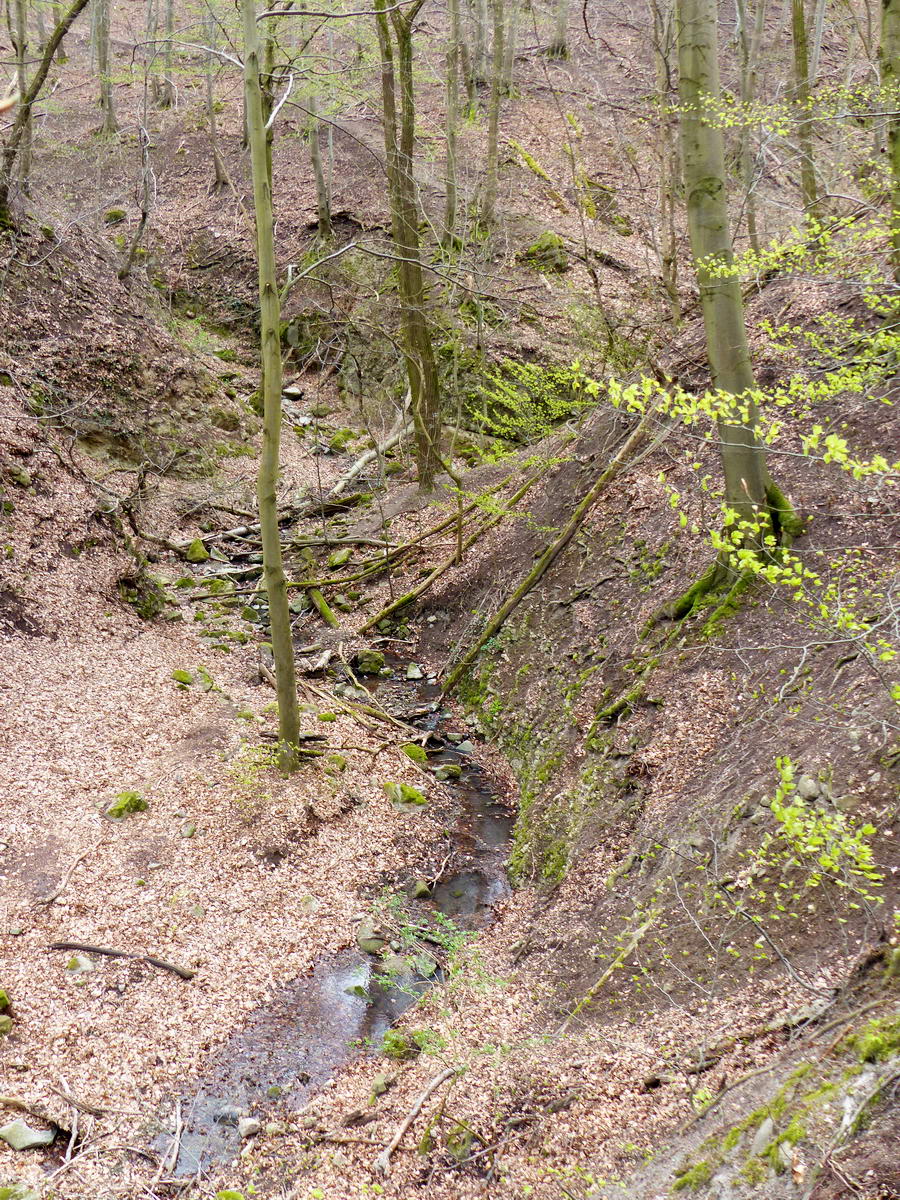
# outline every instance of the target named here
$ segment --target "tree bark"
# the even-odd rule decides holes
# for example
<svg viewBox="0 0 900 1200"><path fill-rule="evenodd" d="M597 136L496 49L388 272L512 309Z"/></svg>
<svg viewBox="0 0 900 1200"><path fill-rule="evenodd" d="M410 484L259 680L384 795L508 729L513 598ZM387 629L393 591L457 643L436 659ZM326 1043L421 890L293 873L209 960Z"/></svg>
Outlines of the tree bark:
<svg viewBox="0 0 900 1200"><path fill-rule="evenodd" d="M709 363L714 386L740 400L756 387L750 359L740 282L736 274L716 275L716 267L731 267L733 256L728 217L723 131L703 120L703 100L711 100L713 111L718 111L720 98L716 11L715 0L680 0L678 7L679 95L682 108L681 141L691 247L700 291ZM745 421L720 420L718 428L725 479L726 502L743 518L754 521L757 513L767 511L767 492L770 486L763 448L756 433L756 408L749 400Z"/></svg>
<svg viewBox="0 0 900 1200"><path fill-rule="evenodd" d="M298 766L299 710L289 606L279 532L276 490L279 468L281 420L282 366L280 338L280 308L276 274L272 196L267 161L267 143L260 78L260 59L255 0L242 0L245 100L250 148L256 221L260 307L260 334L264 420L262 449L258 478L258 505L263 551L263 570L267 590L279 716L279 762L285 773Z"/></svg>
<svg viewBox="0 0 900 1200"><path fill-rule="evenodd" d="M900 0L883 0L880 51L880 59L883 94L883 106L891 114L887 118L887 145L890 170L890 220L893 270L895 281L900 283L900 111L900 25Z"/></svg>
<svg viewBox="0 0 900 1200"><path fill-rule="evenodd" d="M791 10L794 87L794 99L797 116L797 140L800 159L801 192L805 215L808 221L817 221L820 215L811 124L809 114L810 88L807 33L804 0L792 0Z"/></svg>
<svg viewBox="0 0 900 1200"><path fill-rule="evenodd" d="M491 0L493 23L493 45L490 98L488 116L487 158L484 192L481 210L481 220L486 227L494 222L498 184L499 162L499 123L502 94L502 81L504 54L504 0Z"/></svg>
<svg viewBox="0 0 900 1200"><path fill-rule="evenodd" d="M98 70L100 82L100 106L102 114L101 135L111 136L118 132L118 123L115 112L111 73L110 20L110 0L97 0L97 36Z"/></svg>
<svg viewBox="0 0 900 1200"><path fill-rule="evenodd" d="M317 204L318 234L321 239L328 240L332 237L331 207L330 196L325 173L323 167L319 138L320 134L320 122L318 116L318 100L314 91L308 97L310 154L316 188Z"/></svg>
<svg viewBox="0 0 900 1200"><path fill-rule="evenodd" d="M674 321L680 321L681 305L678 289L678 262L676 228L676 198L679 188L679 165L673 117L670 111L673 85L674 13L670 0L651 0L654 29L654 49L656 68L656 85L658 109L657 150L659 166L658 208L659 220L659 254L662 279Z"/></svg>
<svg viewBox="0 0 900 1200"><path fill-rule="evenodd" d="M504 49L502 75L502 94L508 97L513 94L513 83L516 53L518 41L518 26L520 7L520 0L507 0L507 19L504 37Z"/></svg>
<svg viewBox="0 0 900 1200"><path fill-rule="evenodd" d="M398 265L405 358L416 438L416 456L419 486L425 492L432 488L439 463L440 417L440 391L430 330L425 309L425 289L421 264L417 204L413 171L414 129L415 116L412 65L412 25L423 3L419 0L408 9L391 11L389 24L386 0L375 0L376 24L381 55L381 77L385 144L393 239L400 261ZM395 74L392 28L396 44L397 69ZM398 79L400 103L398 108Z"/></svg>
<svg viewBox="0 0 900 1200"><path fill-rule="evenodd" d="M212 191L220 191L229 185L229 177L219 146L214 90L213 69L215 58L214 52L217 32L215 21L210 13L204 19L204 35L211 52L207 54L205 81L206 106L214 173Z"/></svg>
<svg viewBox="0 0 900 1200"><path fill-rule="evenodd" d="M751 11L746 0L737 0L740 29L740 86L742 103L749 107L756 98L759 55L764 27L767 0L757 0L752 31L750 27ZM745 195L744 206L748 238L751 248L756 252L760 251L755 190L756 185L755 168L751 147L752 126L743 122L740 128L739 158Z"/></svg>
<svg viewBox="0 0 900 1200"><path fill-rule="evenodd" d="M459 119L459 70L461 41L460 0L448 0L449 21L450 25L448 46L446 56L446 192L443 237L443 245L451 245L455 235L457 216L457 139Z"/></svg>
<svg viewBox="0 0 900 1200"><path fill-rule="evenodd" d="M25 95L27 84L28 35L27 8L27 0L16 0L12 6L13 26L12 32L16 59L16 76L19 95ZM32 151L33 122L31 108L29 108L22 132L18 164L18 180L23 191L27 195L29 191Z"/></svg>
<svg viewBox="0 0 900 1200"><path fill-rule="evenodd" d="M569 0L555 0L554 17L554 33L546 52L548 57L558 59L566 59L568 55L568 42L567 38L568 26Z"/></svg>

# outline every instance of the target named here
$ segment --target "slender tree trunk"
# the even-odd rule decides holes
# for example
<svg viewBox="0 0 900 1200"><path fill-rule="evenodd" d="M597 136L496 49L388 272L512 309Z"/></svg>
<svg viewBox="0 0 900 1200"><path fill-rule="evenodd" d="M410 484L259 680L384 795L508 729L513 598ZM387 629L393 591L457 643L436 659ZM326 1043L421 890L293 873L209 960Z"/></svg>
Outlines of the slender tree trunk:
<svg viewBox="0 0 900 1200"><path fill-rule="evenodd" d="M558 59L564 59L568 57L568 28L569 0L555 0L554 15L554 29L552 39L546 51L548 57Z"/></svg>
<svg viewBox="0 0 900 1200"><path fill-rule="evenodd" d="M758 63L765 19L767 0L756 0L756 9L752 31L750 27L751 12L746 0L737 0L740 29L740 85L742 102L749 107L756 98ZM760 248L757 218L755 165L751 145L753 127L745 122L740 125L739 144L740 167L745 193L744 203L748 237L752 249L758 253Z"/></svg>
<svg viewBox="0 0 900 1200"><path fill-rule="evenodd" d="M801 191L805 215L808 221L817 221L820 216L809 105L810 99L810 86L808 56L808 42L804 0L791 0L794 96L798 129L797 138L800 157Z"/></svg>
<svg viewBox="0 0 900 1200"><path fill-rule="evenodd" d="M499 123L502 93L502 77L504 54L504 0L491 0L493 23L493 47L490 97L488 115L487 158L483 200L481 208L481 221L486 226L492 224L495 216L499 168Z"/></svg>
<svg viewBox="0 0 900 1200"><path fill-rule="evenodd" d="M455 233L457 217L457 141L459 118L459 73L461 38L460 0L448 0L450 28L446 60L446 193L443 238L444 245L452 244Z"/></svg>
<svg viewBox="0 0 900 1200"><path fill-rule="evenodd" d="M880 61L883 92L882 106L892 115L887 117L887 145L890 168L890 215L893 271L895 280L900 284L900 0L883 0L880 51Z"/></svg>
<svg viewBox="0 0 900 1200"><path fill-rule="evenodd" d="M176 92L174 77L174 49L173 45L174 31L174 0L165 0L165 14L164 23L165 39L163 51L163 78L160 82L157 101L159 108L169 108L175 104Z"/></svg>
<svg viewBox="0 0 900 1200"><path fill-rule="evenodd" d="M100 80L100 106L102 114L101 135L111 136L118 132L118 123L116 118L111 73L110 18L110 0L97 0L96 22L98 61L98 68Z"/></svg>
<svg viewBox="0 0 900 1200"><path fill-rule="evenodd" d="M487 78L487 36L488 14L488 0L472 0L472 24L473 28L472 47L469 76L473 90Z"/></svg>
<svg viewBox="0 0 900 1200"><path fill-rule="evenodd" d="M52 10L54 25L58 26L61 22L63 18L63 9L60 3L54 2L52 5ZM67 58L63 44L61 42L56 53L56 59L57 63L62 64L66 62Z"/></svg>
<svg viewBox="0 0 900 1200"><path fill-rule="evenodd" d="M309 134L310 154L316 186L317 206L318 234L321 239L328 240L332 237L331 205L330 194L323 165L320 144L320 122L318 116L318 99L314 92L309 95L307 107L309 112Z"/></svg>
<svg viewBox="0 0 900 1200"><path fill-rule="evenodd" d="M214 53L217 37L217 24L210 13L203 18L204 36L211 51L207 54L205 79L205 88L207 115L214 172L212 191L220 191L229 185L228 172L221 154L219 143L214 91L213 69L216 60Z"/></svg>
<svg viewBox="0 0 900 1200"><path fill-rule="evenodd" d="M280 336L280 307L277 287L272 196L267 163L267 143L260 78L260 59L255 0L242 0L244 43L244 79L257 235L260 312L260 333L264 419L263 440L258 479L258 504L263 550L264 575L267 589L279 715L280 765L285 772L295 769L298 763L299 711L290 615L279 532L276 490L279 470L281 418L282 368Z"/></svg>
<svg viewBox="0 0 900 1200"><path fill-rule="evenodd" d="M520 0L507 0L508 13L504 38L504 53L502 75L502 94L508 97L513 94L513 83L516 53L518 41L518 24L520 8Z"/></svg>
<svg viewBox="0 0 900 1200"><path fill-rule="evenodd" d="M381 57L381 75L385 145L394 243L399 257L399 276L405 356L416 439L416 456L420 490L427 491L432 488L439 462L440 418L440 391L430 331L425 310L425 291L420 255L418 212L413 171L414 127L414 100L412 66L412 24L424 0L420 0L405 11L392 11L389 23L385 0L375 0L376 21ZM396 74L391 26L397 43ZM400 103L398 112L398 79Z"/></svg>
<svg viewBox="0 0 900 1200"><path fill-rule="evenodd" d="M33 105L47 77L54 58L66 34L77 17L87 6L90 0L74 0L49 38L40 61L28 87L22 92L12 127L6 139L0 158L0 225L7 225L11 223L10 194L17 160L24 139L30 132Z"/></svg>
<svg viewBox="0 0 900 1200"><path fill-rule="evenodd" d="M678 288L678 264L676 226L676 198L679 188L679 165L673 117L671 111L673 74L672 65L674 42L673 24L674 12L670 0L651 0L654 32L657 102L659 107L657 133L657 150L659 165L658 209L659 215L659 250L661 274L674 320L679 322L681 315L681 306Z"/></svg>
<svg viewBox="0 0 900 1200"><path fill-rule="evenodd" d="M27 87L28 35L27 0L15 0L12 10L13 20L13 38L16 57L16 68L17 88L20 96L25 95ZM22 132L18 163L18 180L23 191L27 196L30 186L33 127L31 107L29 107Z"/></svg>
<svg viewBox="0 0 900 1200"><path fill-rule="evenodd" d="M708 356L714 387L739 399L756 387L748 346L740 281L734 274L716 275L716 266L731 266L733 256L728 217L723 131L703 119L704 100L709 99L713 111L718 111L720 99L718 60L716 0L680 0L678 11L679 92L682 109L681 140L691 246L700 290ZM727 504L744 518L752 520L767 509L767 492L770 486L763 448L757 436L755 407L749 401L746 419L740 424L732 418L718 422Z"/></svg>

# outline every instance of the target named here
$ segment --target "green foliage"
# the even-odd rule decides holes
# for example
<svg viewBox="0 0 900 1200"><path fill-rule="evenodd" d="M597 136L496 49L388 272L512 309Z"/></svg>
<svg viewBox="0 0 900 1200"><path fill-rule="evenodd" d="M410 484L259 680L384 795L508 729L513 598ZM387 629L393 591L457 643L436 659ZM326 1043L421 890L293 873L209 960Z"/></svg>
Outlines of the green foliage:
<svg viewBox="0 0 900 1200"><path fill-rule="evenodd" d="M790 758L784 757L775 760L780 779L774 795L769 803L776 822L776 832L766 834L756 854L757 863L798 869L804 873L803 888L816 888L827 878L845 886L849 886L869 900L880 900L868 889L881 887L883 876L876 868L868 839L877 832L871 824L860 825L840 811L822 807L801 797L794 781L794 767Z"/></svg>
<svg viewBox="0 0 900 1200"><path fill-rule="evenodd" d="M579 415L594 402L580 390L580 373L567 368L526 363L506 358L487 377L482 386L482 420L486 431L497 434L511 441L524 442L534 441L546 436L560 423Z"/></svg>
<svg viewBox="0 0 900 1200"><path fill-rule="evenodd" d="M858 1033L851 1036L846 1043L847 1048L855 1052L862 1062L878 1062L887 1060L900 1054L900 1015L887 1018L870 1020Z"/></svg>
<svg viewBox="0 0 900 1200"><path fill-rule="evenodd" d="M106 810L106 816L115 819L121 819L128 815L148 810L149 806L148 801L135 791L124 791L119 793L114 801Z"/></svg>

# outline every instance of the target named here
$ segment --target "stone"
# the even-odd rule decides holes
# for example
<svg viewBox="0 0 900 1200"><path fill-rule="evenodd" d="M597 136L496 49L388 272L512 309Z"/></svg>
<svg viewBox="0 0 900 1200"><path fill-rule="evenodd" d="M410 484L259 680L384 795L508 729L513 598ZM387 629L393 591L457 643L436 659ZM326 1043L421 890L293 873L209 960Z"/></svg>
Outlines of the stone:
<svg viewBox="0 0 900 1200"><path fill-rule="evenodd" d="M4 988L0 988L0 1011L4 1010L9 1007L10 1002L8 994Z"/></svg>
<svg viewBox="0 0 900 1200"><path fill-rule="evenodd" d="M459 763L451 762L445 762L438 765L434 772L435 778L440 781L445 781L459 779L463 770Z"/></svg>
<svg viewBox="0 0 900 1200"><path fill-rule="evenodd" d="M360 950L371 955L378 955L387 946L388 942L377 926L373 917L367 916L361 921L356 933L356 943Z"/></svg>
<svg viewBox="0 0 900 1200"><path fill-rule="evenodd" d="M29 472L21 466L13 465L8 469L8 475L12 482L21 487L26 488L30 487L32 483L32 478Z"/></svg>
<svg viewBox="0 0 900 1200"><path fill-rule="evenodd" d="M237 1106L224 1104L216 1113L213 1120L218 1124L236 1127L245 1114L243 1109Z"/></svg>
<svg viewBox="0 0 900 1200"><path fill-rule="evenodd" d="M193 676L191 672L181 669L172 670L171 677L178 685L187 686L193 683Z"/></svg>
<svg viewBox="0 0 900 1200"><path fill-rule="evenodd" d="M819 782L809 775L804 774L800 776L797 782L796 789L799 796L805 800L814 800L820 795L821 789Z"/></svg>
<svg viewBox="0 0 900 1200"><path fill-rule="evenodd" d="M201 538L196 538L190 544L185 552L185 557L188 562L200 564L209 560L210 556Z"/></svg>
<svg viewBox="0 0 900 1200"><path fill-rule="evenodd" d="M182 838L192 838L196 834L197 828L196 824L192 821L185 821L182 825L179 832Z"/></svg>
<svg viewBox="0 0 900 1200"><path fill-rule="evenodd" d="M32 1128L20 1117L10 1123L0 1128L0 1136L9 1146L18 1151L50 1145L56 1138L56 1129L42 1130Z"/></svg>
<svg viewBox="0 0 900 1200"><path fill-rule="evenodd" d="M82 954L74 954L69 960L66 965L66 971L71 975L78 976L92 972L95 968L94 962L88 957Z"/></svg>
<svg viewBox="0 0 900 1200"><path fill-rule="evenodd" d="M401 810L409 810L427 804L427 799L421 791L407 784L392 782L385 782L382 786L389 799Z"/></svg>
<svg viewBox="0 0 900 1200"><path fill-rule="evenodd" d="M113 819L121 819L128 815L148 810L149 806L148 801L134 791L125 791L118 794L115 800L106 810L105 815Z"/></svg>
<svg viewBox="0 0 900 1200"><path fill-rule="evenodd" d="M451 743L458 746L464 739L464 734L458 731L447 731L446 736L447 740Z"/></svg>
<svg viewBox="0 0 900 1200"><path fill-rule="evenodd" d="M458 753L468 755L474 754L475 748L474 744L469 739L464 739L457 744L456 748Z"/></svg>
<svg viewBox="0 0 900 1200"><path fill-rule="evenodd" d="M359 675L366 676L378 676L385 667L385 655L378 651L373 649L363 649L356 655L356 670Z"/></svg>
<svg viewBox="0 0 900 1200"><path fill-rule="evenodd" d="M237 1128L239 1135L243 1140L257 1135L260 1131L262 1127L260 1120L252 1117L243 1117L238 1122Z"/></svg>
<svg viewBox="0 0 900 1200"><path fill-rule="evenodd" d="M415 663L410 663L407 668L406 673L406 679L412 681L424 679L424 673L420 667Z"/></svg>
<svg viewBox="0 0 900 1200"><path fill-rule="evenodd" d="M350 547L342 547L332 552L327 561L328 568L338 568L348 563L351 557L351 551Z"/></svg>
<svg viewBox="0 0 900 1200"><path fill-rule="evenodd" d="M750 1157L759 1156L767 1147L770 1143L774 1134L775 1126L772 1117L766 1117L758 1128L750 1148Z"/></svg>
<svg viewBox="0 0 900 1200"><path fill-rule="evenodd" d="M39 1193L25 1183L15 1183L8 1184L0 1184L0 1200L40 1200Z"/></svg>
<svg viewBox="0 0 900 1200"><path fill-rule="evenodd" d="M287 1129L286 1125L280 1122L270 1122L265 1125L265 1132L268 1137L282 1136L287 1133Z"/></svg>
<svg viewBox="0 0 900 1200"><path fill-rule="evenodd" d="M431 896L432 890L429 884L424 879L418 879L413 882L411 893L412 899L423 899Z"/></svg>
<svg viewBox="0 0 900 1200"><path fill-rule="evenodd" d="M569 257L562 237L550 231L544 231L520 257L535 267L538 271L550 273L564 273L570 269Z"/></svg>
<svg viewBox="0 0 900 1200"><path fill-rule="evenodd" d="M416 743L408 743L401 746L400 749L405 756L416 763L426 763L428 759L427 753L423 747Z"/></svg>
<svg viewBox="0 0 900 1200"><path fill-rule="evenodd" d="M392 1081L389 1077L380 1073L374 1077L372 1084L371 1095L372 1100L386 1093L391 1085Z"/></svg>
<svg viewBox="0 0 900 1200"><path fill-rule="evenodd" d="M8 1014L4 1013L0 1015L0 1036L3 1036L11 1032L13 1025L13 1020Z"/></svg>

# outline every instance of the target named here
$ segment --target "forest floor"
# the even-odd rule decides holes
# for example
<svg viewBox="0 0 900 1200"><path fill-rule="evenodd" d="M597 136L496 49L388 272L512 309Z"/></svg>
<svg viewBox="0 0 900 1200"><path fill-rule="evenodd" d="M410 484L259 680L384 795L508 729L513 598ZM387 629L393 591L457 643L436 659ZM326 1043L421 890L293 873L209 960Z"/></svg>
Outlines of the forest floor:
<svg viewBox="0 0 900 1200"><path fill-rule="evenodd" d="M870 1005L875 1017L896 1000L879 987L885 950L877 918L843 931L818 915L804 928L800 975L778 970L701 986L706 957L690 944L678 965L693 990L687 1000L675 990L610 987L610 999L570 1021L571 1011L619 949L603 907L638 846L632 818L585 841L571 871L552 891L537 878L503 895L493 905L492 922L444 958L446 976L398 1023L420 1035L421 1053L402 1062L360 1050L317 1093L291 1105L289 1093L268 1095L245 1112L263 1127L201 1177L172 1179L171 1138L177 1141L222 1054L254 1054L246 1049L259 1013L277 1012L294 984L353 947L362 921L384 921L383 895L445 871L454 792L414 764L400 749L412 735L371 712L346 711L330 680L311 671L301 681L305 732L326 737L327 755L285 780L269 767L274 694L260 671L259 621L247 604L221 612L222 592L199 600L223 564L191 565L152 538L183 544L235 523L252 508L258 422L246 402L256 384L251 336L223 320L255 302L251 232L243 201L207 194L210 170L198 92L154 125L159 201L153 217L147 275L127 285L114 278L126 239L107 215L122 204L134 228L137 149L131 130L106 146L89 135L96 123L83 45L67 103L39 128L35 205L46 224L28 221L15 242L3 300L0 452L6 502L0 587L3 829L0 832L2 984L14 1025L3 1041L1 1100L3 1122L21 1117L57 1139L50 1148L25 1153L0 1146L0 1181L23 1180L48 1199L210 1197L223 1190L299 1200L344 1200L362 1194L439 1199L667 1196L679 1155L708 1136L699 1117L715 1093L725 1129L770 1100L790 1070L808 1060L853 1075L829 1096L821 1143L839 1127L845 1094L877 1080L844 1048L832 1023ZM654 681L653 702L613 732L645 798L643 829L664 830L678 847L698 800L731 806L756 793L776 754L795 745L815 763L835 762L848 789L882 814L885 839L893 836L876 701L859 663L821 694L816 722L838 696L852 710L851 737L815 725L809 709L781 710L767 725L754 700L781 687L792 665L788 619L779 607L744 612L735 645L677 646ZM607 642L620 663L658 601L657 567L674 595L702 569L706 551L673 531L659 471L690 473L666 445L611 490L539 600L533 660L540 667L526 709L537 742L559 702L542 654L561 660ZM556 190L513 154L505 168L500 232L480 267L482 289L505 288L492 336L496 355L543 353L565 362L575 332L604 332L584 311L593 309L589 264L577 257L586 244L569 189ZM611 431L587 427L583 440L528 449L570 460L535 488L523 518L509 518L442 579L419 621L390 642L373 642L429 673L442 669L560 524ZM623 231L622 213L641 230L649 193L643 153L607 116L579 107L585 170L615 192L587 242L620 264L600 266L605 300L619 305L628 344L657 319L660 293L648 238ZM304 371L285 432L283 502L325 492L366 435L391 424L390 408L368 405L362 421L328 369ZM376 230L387 221L378 163L377 126L365 104L335 129L335 203L351 229ZM557 181L572 169L559 131L558 99L543 58L522 53L522 95L504 127ZM408 458L364 514L327 525L327 535L412 538L454 510L450 490L427 503L416 494ZM354 631L452 548L451 534L393 577L363 588L336 631L298 613L298 641L326 646L338 664L365 643ZM314 196L300 139L280 139L275 153L282 263L299 262L310 251ZM650 87L628 59L625 13L616 52L584 42L576 60L558 68L573 105L592 70L616 78L615 101L626 107ZM876 516L863 487L838 499L821 479L804 499L823 517L823 545ZM515 774L498 747L479 738L479 715L449 703L446 726L468 733L499 798L514 810L520 798ZM900 1195L881 1109L850 1176L867 1178L865 1195ZM134 586L129 510L168 599L151 621L122 599ZM562 231L572 252L571 270L548 278L516 261L544 227ZM754 1193L775 1196L808 1194L803 1147ZM231 170L240 181L238 83L228 93L220 124ZM392 1156L386 1176L376 1166L417 1099L437 1076L452 1068ZM429 801L419 812L397 812L384 782L425 788ZM522 467L522 456L465 475L473 495ZM143 958L50 949L71 942L154 956L191 974L189 979ZM435 63L421 106L426 136L442 111ZM567 715L582 734L590 723L598 689L577 694ZM136 793L148 807L116 822L104 814L121 793ZM615 902L639 912L648 886L642 879L619 890ZM775 289L774 310L808 310L814 299ZM696 370L697 327L689 324L678 346L689 369ZM357 434L349 449L324 454L322 444L345 427ZM774 619L788 647L770 651L760 624ZM122 122L134 122L140 100L121 86ZM427 206L440 204L432 166L420 178ZM698 1047L717 1048L711 1074L694 1071ZM559 776L581 764L580 744L556 764ZM150 480L128 509L139 471L152 458ZM836 1172L821 1181L815 1200L834 1200ZM378 326L379 306L359 319L357 337ZM622 958L637 983L648 958ZM297 536L318 537L324 524L298 523ZM316 311L295 293L289 316ZM863 411L852 432L876 439Z"/></svg>

